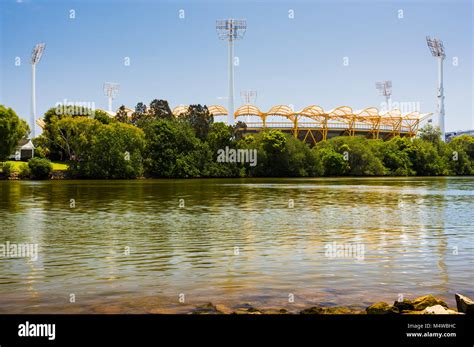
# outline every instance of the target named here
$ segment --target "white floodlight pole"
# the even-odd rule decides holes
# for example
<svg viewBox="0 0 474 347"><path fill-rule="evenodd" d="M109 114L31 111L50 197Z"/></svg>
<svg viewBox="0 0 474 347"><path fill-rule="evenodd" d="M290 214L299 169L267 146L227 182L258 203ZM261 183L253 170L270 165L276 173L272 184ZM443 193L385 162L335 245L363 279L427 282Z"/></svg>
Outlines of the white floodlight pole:
<svg viewBox="0 0 474 347"><path fill-rule="evenodd" d="M437 38L430 38L428 35L426 38L427 43L432 55L437 58L438 64L438 74L437 97L437 104L438 122L441 134L442 139L444 142L446 138L445 131L445 117L444 98L443 75L443 65L445 57L445 53L444 48L442 41Z"/></svg>
<svg viewBox="0 0 474 347"><path fill-rule="evenodd" d="M391 110L391 95L390 93L386 93L385 97L386 99L387 106L389 111Z"/></svg>
<svg viewBox="0 0 474 347"><path fill-rule="evenodd" d="M229 107L228 114L228 125L234 124L234 79L233 56L233 49L232 26L232 21L230 21L230 33L228 43L228 64L229 82L228 109Z"/></svg>
<svg viewBox="0 0 474 347"><path fill-rule="evenodd" d="M390 81L386 81L376 82L376 89L379 91L380 95L385 96L385 98L387 106L387 110L390 111L391 109L391 99L392 89L391 91L392 86L392 82L389 80Z"/></svg>
<svg viewBox="0 0 474 347"><path fill-rule="evenodd" d="M241 91L241 97L243 98L244 104L254 104L256 101L257 95L257 91Z"/></svg>
<svg viewBox="0 0 474 347"><path fill-rule="evenodd" d="M438 96L437 94L438 102L438 106L437 104L439 119L439 124L441 135L442 140L444 141L446 140L445 131L445 119L444 98L443 75L443 66L444 56L438 56Z"/></svg>
<svg viewBox="0 0 474 347"><path fill-rule="evenodd" d="M257 96L257 91L241 91L241 97L243 98L244 104L255 104ZM249 122L250 122L250 117L248 114L246 117L246 121Z"/></svg>
<svg viewBox="0 0 474 347"><path fill-rule="evenodd" d="M246 29L246 20L227 19L225 20L218 20L216 23L216 28L218 35L220 39L228 41L228 67L229 81L228 90L229 88L228 97L228 124L234 124L234 67L233 62L234 58L233 53L233 43L235 40L242 39L245 33Z"/></svg>
<svg viewBox="0 0 474 347"><path fill-rule="evenodd" d="M31 117L30 122L31 126L32 138L36 137L35 136L35 129L36 109L36 87L35 89L36 81L36 64L32 62L32 80L31 101Z"/></svg>
<svg viewBox="0 0 474 347"><path fill-rule="evenodd" d="M113 114L113 108L112 103L119 90L120 86L119 84L110 82L105 82L104 85L104 93L106 97L107 95L108 101L108 111Z"/></svg>
<svg viewBox="0 0 474 347"><path fill-rule="evenodd" d="M36 137L36 126L35 122L36 118L36 64L38 64L42 56L45 47L45 43L40 43L35 46L32 52L31 62L32 68L32 75L31 106L31 137L34 138Z"/></svg>

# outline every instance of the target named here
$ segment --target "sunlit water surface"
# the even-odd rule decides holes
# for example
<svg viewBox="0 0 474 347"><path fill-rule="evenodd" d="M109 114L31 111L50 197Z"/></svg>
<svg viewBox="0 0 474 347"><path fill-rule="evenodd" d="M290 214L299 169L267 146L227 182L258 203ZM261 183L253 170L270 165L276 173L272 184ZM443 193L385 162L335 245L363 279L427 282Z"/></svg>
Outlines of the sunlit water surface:
<svg viewBox="0 0 474 347"><path fill-rule="evenodd" d="M0 313L10 313L187 312L191 306L207 302L229 306L248 303L258 307L286 308L293 311L316 304L362 307L379 300L391 302L399 296L412 297L432 293L454 306L455 291L474 297L474 178L283 179L149 180L121 181L0 181L0 243L38 243L39 251L37 262L27 258L0 258ZM363 258L327 257L325 246L333 243L345 245L364 245Z"/></svg>

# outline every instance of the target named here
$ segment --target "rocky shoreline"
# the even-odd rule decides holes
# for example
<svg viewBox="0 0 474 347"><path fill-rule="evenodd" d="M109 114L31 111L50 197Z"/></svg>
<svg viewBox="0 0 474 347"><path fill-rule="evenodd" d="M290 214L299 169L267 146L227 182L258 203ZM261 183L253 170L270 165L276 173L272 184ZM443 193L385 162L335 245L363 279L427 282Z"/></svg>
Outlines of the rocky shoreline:
<svg viewBox="0 0 474 347"><path fill-rule="evenodd" d="M336 314L352 314L356 315L361 314L474 314L474 301L463 295L459 294L455 294L457 308L449 308L445 302L429 294L412 300L408 299L404 299L401 301L395 301L393 305L390 305L385 302L377 302L371 305L364 310L360 310L342 306L332 307L314 306L297 312L302 315L313 314L331 315ZM285 314L295 314L285 309L259 309L249 304L245 304L235 307L229 307L217 304L209 303L197 306L188 314Z"/></svg>

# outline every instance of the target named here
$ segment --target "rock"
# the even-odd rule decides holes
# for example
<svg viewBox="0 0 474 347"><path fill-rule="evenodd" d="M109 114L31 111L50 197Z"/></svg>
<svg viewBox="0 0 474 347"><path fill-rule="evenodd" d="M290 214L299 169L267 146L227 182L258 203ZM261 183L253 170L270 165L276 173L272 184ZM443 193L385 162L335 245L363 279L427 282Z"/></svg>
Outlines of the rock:
<svg viewBox="0 0 474 347"><path fill-rule="evenodd" d="M268 309L261 312L264 314L271 314L275 315L282 314L290 314L290 312L285 309Z"/></svg>
<svg viewBox="0 0 474 347"><path fill-rule="evenodd" d="M300 314L331 314L359 314L362 312L360 311L345 307L325 307L315 306L310 308L300 311Z"/></svg>
<svg viewBox="0 0 474 347"><path fill-rule="evenodd" d="M324 314L325 311L324 308L316 306L300 311L300 314L304 314L302 315L309 314Z"/></svg>
<svg viewBox="0 0 474 347"><path fill-rule="evenodd" d="M414 310L414 307L411 301L407 299L402 300L404 301L395 301L393 305L395 307L399 309L399 311L412 310Z"/></svg>
<svg viewBox="0 0 474 347"><path fill-rule="evenodd" d="M429 294L431 295L427 295L414 299L412 303L414 310L420 311L423 310L428 307L432 306L439 305L443 306L447 308L448 306L446 303L436 298L433 295Z"/></svg>
<svg viewBox="0 0 474 347"><path fill-rule="evenodd" d="M366 308L367 315L368 314L396 314L400 313L398 308L394 306L388 304L384 302L378 302Z"/></svg>
<svg viewBox="0 0 474 347"><path fill-rule="evenodd" d="M253 310L249 309L236 309L233 313L238 315L241 314L256 314L258 315L263 313L256 309Z"/></svg>
<svg viewBox="0 0 474 347"><path fill-rule="evenodd" d="M459 314L459 313L453 310L447 308L441 305L436 305L425 308L422 312L422 314Z"/></svg>
<svg viewBox="0 0 474 347"><path fill-rule="evenodd" d="M97 306L93 308L94 311L101 314L116 314L123 313L123 308L119 306L116 306L113 305L109 306Z"/></svg>
<svg viewBox="0 0 474 347"><path fill-rule="evenodd" d="M236 308L236 309L234 312L234 314L262 314L262 312L256 308L251 305L251 304L246 303L242 305Z"/></svg>
<svg viewBox="0 0 474 347"><path fill-rule="evenodd" d="M468 314L474 314L474 301L467 297L456 293L455 295L457 307L458 312L460 312Z"/></svg>
<svg viewBox="0 0 474 347"><path fill-rule="evenodd" d="M233 312L234 311L230 308L226 306L217 304L215 306L217 311L218 311L224 314L232 314Z"/></svg>
<svg viewBox="0 0 474 347"><path fill-rule="evenodd" d="M147 311L147 313L152 314L177 314L182 313L175 309L169 308L152 308ZM186 313L185 311L184 313Z"/></svg>
<svg viewBox="0 0 474 347"><path fill-rule="evenodd" d="M208 304L201 305L196 307L191 313L194 314L220 314L223 312L218 311L216 306L211 303L206 303Z"/></svg>
<svg viewBox="0 0 474 347"><path fill-rule="evenodd" d="M409 314L411 315L415 314L419 315L420 314L424 314L424 311L407 310L400 311L402 312L400 313L404 315Z"/></svg>

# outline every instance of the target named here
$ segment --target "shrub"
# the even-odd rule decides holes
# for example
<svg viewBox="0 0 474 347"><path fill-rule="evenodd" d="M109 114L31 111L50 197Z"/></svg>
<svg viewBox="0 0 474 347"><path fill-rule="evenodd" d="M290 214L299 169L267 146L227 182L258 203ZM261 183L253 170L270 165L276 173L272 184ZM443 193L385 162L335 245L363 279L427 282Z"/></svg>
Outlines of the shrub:
<svg viewBox="0 0 474 347"><path fill-rule="evenodd" d="M331 138L328 142L337 153L341 154L347 159L349 165L347 174L351 176L381 176L386 174L387 170L384 166L381 159L381 154L379 149L382 142L379 140L371 140L361 137L350 137L343 136ZM336 163L340 166L340 158L332 156L331 163Z"/></svg>
<svg viewBox="0 0 474 347"><path fill-rule="evenodd" d="M115 121L114 118L110 117L106 112L99 110L95 110L94 113L94 118L103 124L109 124Z"/></svg>
<svg viewBox="0 0 474 347"><path fill-rule="evenodd" d="M21 179L28 178L31 176L31 171L29 166L30 165L26 163L22 163L19 168L19 174L18 174Z"/></svg>
<svg viewBox="0 0 474 347"><path fill-rule="evenodd" d="M273 177L280 177L317 176L322 174L322 167L320 162L314 152L309 148L308 144L301 141L288 134L285 134L280 131L269 129L254 135L250 135L246 136L238 142L238 147L244 149L257 150L257 165L254 167L248 167L248 172L250 176Z"/></svg>
<svg viewBox="0 0 474 347"><path fill-rule="evenodd" d="M46 159L37 158L33 158L28 161L28 165L31 172L31 177L35 179L45 179L49 178L49 177L52 172L52 165L50 161Z"/></svg>
<svg viewBox="0 0 474 347"><path fill-rule="evenodd" d="M171 120L156 120L148 123L145 128L146 140L146 152L147 156L146 167L147 173L152 176L159 177L196 177L201 176L202 163L197 158L197 152L201 152L202 146L201 141L196 137L192 128L188 123Z"/></svg>
<svg viewBox="0 0 474 347"><path fill-rule="evenodd" d="M380 147L380 152L382 153L383 161L384 166L388 169L388 174L395 176L410 176L416 174L412 168L412 164L409 155L409 149L412 145L411 140L407 138L402 138L397 136L383 143Z"/></svg>
<svg viewBox="0 0 474 347"><path fill-rule="evenodd" d="M143 173L142 154L144 146L144 135L142 130L136 127L118 122L112 122L108 124L103 124L97 120L83 117L69 118L60 119L56 124L57 130L62 136L55 141L58 147L62 148L69 159L68 173L71 177L78 178L119 179L140 177Z"/></svg>
<svg viewBox="0 0 474 347"><path fill-rule="evenodd" d="M7 163L3 163L2 171L4 176L8 178L9 177L11 176L14 171L14 165L12 163L6 162Z"/></svg>
<svg viewBox="0 0 474 347"><path fill-rule="evenodd" d="M346 174L349 169L349 163L345 160L343 155L335 151L331 147L327 147L319 150L317 152L323 167L325 176L341 176Z"/></svg>
<svg viewBox="0 0 474 347"><path fill-rule="evenodd" d="M407 149L413 169L415 170L417 175L424 176L432 176L445 175L449 174L447 157L439 155L438 149L440 146L428 141L420 139L414 139L411 144L414 144Z"/></svg>
<svg viewBox="0 0 474 347"><path fill-rule="evenodd" d="M48 152L46 148L39 146L40 147L36 147L34 151L34 156L38 158L43 158L43 159L47 157L47 154Z"/></svg>

